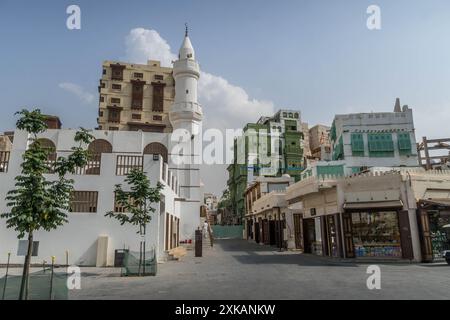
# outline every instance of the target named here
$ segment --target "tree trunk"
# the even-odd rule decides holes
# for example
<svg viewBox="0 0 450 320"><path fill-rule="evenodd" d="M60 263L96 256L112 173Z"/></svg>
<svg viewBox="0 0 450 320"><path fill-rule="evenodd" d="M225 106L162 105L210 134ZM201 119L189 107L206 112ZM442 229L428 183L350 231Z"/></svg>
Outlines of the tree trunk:
<svg viewBox="0 0 450 320"><path fill-rule="evenodd" d="M33 233L31 230L28 235L28 245L27 252L23 268L23 272L21 282L20 292L19 296L19 300L28 300L29 284L29 270L33 247Z"/></svg>
<svg viewBox="0 0 450 320"><path fill-rule="evenodd" d="M142 241L140 241L139 257L139 261L138 276L141 276L141 272L142 258Z"/></svg>
<svg viewBox="0 0 450 320"><path fill-rule="evenodd" d="M143 229L143 276L145 276L145 262L146 264L145 258L146 242L145 235L146 237L146 227L144 224Z"/></svg>

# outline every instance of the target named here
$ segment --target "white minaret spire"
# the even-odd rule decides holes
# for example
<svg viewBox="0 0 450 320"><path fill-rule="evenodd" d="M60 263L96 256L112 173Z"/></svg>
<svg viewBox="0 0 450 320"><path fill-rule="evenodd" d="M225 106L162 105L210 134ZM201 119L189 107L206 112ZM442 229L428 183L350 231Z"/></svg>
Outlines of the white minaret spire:
<svg viewBox="0 0 450 320"><path fill-rule="evenodd" d="M198 128L202 119L202 111L197 99L197 90L200 73L199 65L195 59L195 52L189 37L187 25L186 23L186 30L184 39L179 51L178 60L174 62L173 73L175 80L175 101L170 111L169 115L172 126L174 130L182 128L188 130L193 134L198 133Z"/></svg>
<svg viewBox="0 0 450 320"><path fill-rule="evenodd" d="M174 62L173 69L173 76L175 80L175 100L169 111L169 118L173 128L173 132L169 139L169 151L171 160L169 166L173 172L177 172L176 174L179 182L181 211L183 212L182 221L182 231L188 238L192 239L194 235L194 231L200 226L200 207L203 196L200 181L200 173L199 166L201 158L202 113L202 109L197 99L197 90L200 73L199 65L195 59L195 52L189 37L188 28L186 23L186 29L183 41L179 51L178 60Z"/></svg>

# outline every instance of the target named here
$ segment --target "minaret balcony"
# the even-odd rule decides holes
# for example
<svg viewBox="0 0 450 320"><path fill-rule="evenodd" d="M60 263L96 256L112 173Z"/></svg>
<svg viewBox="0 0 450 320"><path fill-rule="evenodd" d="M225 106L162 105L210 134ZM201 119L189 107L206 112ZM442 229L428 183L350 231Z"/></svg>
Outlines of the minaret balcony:
<svg viewBox="0 0 450 320"><path fill-rule="evenodd" d="M190 73L197 77L197 78L200 76L199 65L195 60L186 59L182 60L178 60L174 62L173 74L175 78L177 75L185 73Z"/></svg>

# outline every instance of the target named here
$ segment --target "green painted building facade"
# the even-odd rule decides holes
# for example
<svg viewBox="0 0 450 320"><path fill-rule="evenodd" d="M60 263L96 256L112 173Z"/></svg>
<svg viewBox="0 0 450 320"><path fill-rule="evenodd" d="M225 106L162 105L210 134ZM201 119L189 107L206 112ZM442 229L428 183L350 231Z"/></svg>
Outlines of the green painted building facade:
<svg viewBox="0 0 450 320"><path fill-rule="evenodd" d="M229 177L227 183L229 189L232 206L232 210L236 216L237 222L241 222L245 213L244 193L246 189L256 178L261 176L268 177L276 177L287 173L297 181L299 180L305 164L303 149L304 135L302 129L303 128L299 111L291 110L281 110L271 117L261 117L258 122L248 124L244 127L242 136L235 139L234 144L234 154L233 163L227 167Z"/></svg>

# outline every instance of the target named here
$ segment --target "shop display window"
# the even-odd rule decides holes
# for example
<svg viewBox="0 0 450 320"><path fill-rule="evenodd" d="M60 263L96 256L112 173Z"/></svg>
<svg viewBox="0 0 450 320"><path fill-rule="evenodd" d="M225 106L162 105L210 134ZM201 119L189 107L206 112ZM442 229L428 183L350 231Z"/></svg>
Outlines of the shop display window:
<svg viewBox="0 0 450 320"><path fill-rule="evenodd" d="M399 228L398 215L396 211L385 211L381 212L358 212L352 213L352 222L354 249L357 257L392 257L401 258L400 233Z"/></svg>

